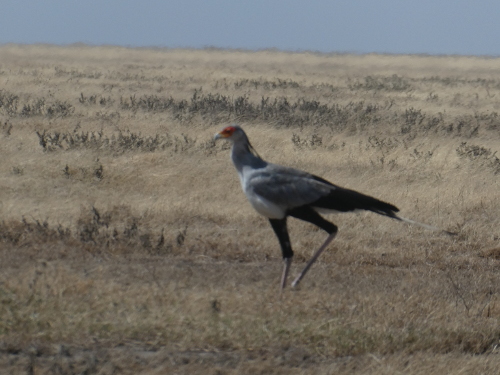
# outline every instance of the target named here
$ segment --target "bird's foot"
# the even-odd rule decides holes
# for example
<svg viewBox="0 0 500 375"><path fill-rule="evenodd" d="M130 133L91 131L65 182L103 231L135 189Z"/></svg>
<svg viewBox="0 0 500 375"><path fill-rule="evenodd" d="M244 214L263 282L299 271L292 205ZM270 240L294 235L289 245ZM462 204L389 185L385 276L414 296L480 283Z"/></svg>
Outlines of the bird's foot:
<svg viewBox="0 0 500 375"><path fill-rule="evenodd" d="M299 275L299 277L298 277L292 282L291 287L293 288L297 287L300 282L302 277L301 276L303 275Z"/></svg>

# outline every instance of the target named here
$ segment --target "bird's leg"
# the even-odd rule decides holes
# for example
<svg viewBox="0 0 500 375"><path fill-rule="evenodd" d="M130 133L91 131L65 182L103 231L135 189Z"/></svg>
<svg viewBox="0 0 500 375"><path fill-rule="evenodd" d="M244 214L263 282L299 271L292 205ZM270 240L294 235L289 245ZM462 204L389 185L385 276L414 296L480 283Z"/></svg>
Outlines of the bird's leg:
<svg viewBox="0 0 500 375"><path fill-rule="evenodd" d="M284 267L281 282L281 286L280 293L282 292L286 284L286 282L293 256L293 252L291 246L289 237L287 227L286 217L282 219L269 219L271 225L280 243L281 248L284 261Z"/></svg>
<svg viewBox="0 0 500 375"><path fill-rule="evenodd" d="M316 252L310 260L302 271L298 276L293 282L291 286L296 287L312 265L326 248L333 240L338 232L332 232L328 237L323 244Z"/></svg>
<svg viewBox="0 0 500 375"><path fill-rule="evenodd" d="M326 220L320 215L311 207L302 207L292 210L288 214L294 217L311 223L319 227L329 233L328 237L318 250L315 252L313 256L299 275L292 283L292 287L297 286L309 269L335 237L338 230L337 226L330 222Z"/></svg>
<svg viewBox="0 0 500 375"><path fill-rule="evenodd" d="M282 292L286 285L286 281L288 276L290 267L292 262L293 257L288 257L290 258L284 258L284 266L281 281L281 287L280 292Z"/></svg>

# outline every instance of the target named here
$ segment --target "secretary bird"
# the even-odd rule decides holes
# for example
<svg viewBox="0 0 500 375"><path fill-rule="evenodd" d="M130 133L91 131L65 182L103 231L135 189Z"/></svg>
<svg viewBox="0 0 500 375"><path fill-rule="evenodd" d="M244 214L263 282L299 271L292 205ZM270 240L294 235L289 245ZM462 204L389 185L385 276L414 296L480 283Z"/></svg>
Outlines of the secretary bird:
<svg viewBox="0 0 500 375"><path fill-rule="evenodd" d="M421 226L433 230L438 230L438 228L417 222L397 215L399 209L393 205L355 191L340 187L329 182L322 178L303 171L266 162L257 153L250 143L247 136L241 127L235 125L226 127L214 136L214 140L225 139L232 143L231 158L237 170L243 190L250 203L257 212L268 218L280 244L284 261L280 293L285 287L293 256L292 249L287 228L287 217L291 216L311 223L326 231L328 235L325 241L314 254L303 270L292 283L292 287L297 286L309 269L335 237L338 230L337 226L323 218L319 213L338 212L346 212L360 210L367 210L394 219ZM442 231L449 234L454 233Z"/></svg>

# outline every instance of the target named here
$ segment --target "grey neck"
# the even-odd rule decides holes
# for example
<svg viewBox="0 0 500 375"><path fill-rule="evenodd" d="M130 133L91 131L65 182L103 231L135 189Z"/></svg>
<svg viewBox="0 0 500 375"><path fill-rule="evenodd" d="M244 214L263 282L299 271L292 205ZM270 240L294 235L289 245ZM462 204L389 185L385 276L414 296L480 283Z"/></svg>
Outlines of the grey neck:
<svg viewBox="0 0 500 375"><path fill-rule="evenodd" d="M261 159L250 144L249 142L235 142L232 147L231 157L234 164L239 173L242 173L243 168L247 166L253 169L264 168L268 164L263 160Z"/></svg>

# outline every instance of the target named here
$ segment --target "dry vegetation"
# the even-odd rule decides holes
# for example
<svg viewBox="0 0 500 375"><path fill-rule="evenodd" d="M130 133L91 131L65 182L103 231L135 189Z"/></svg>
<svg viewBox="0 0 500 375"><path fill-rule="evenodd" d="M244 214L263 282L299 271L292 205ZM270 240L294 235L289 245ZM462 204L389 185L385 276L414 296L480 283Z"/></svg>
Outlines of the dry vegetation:
<svg viewBox="0 0 500 375"><path fill-rule="evenodd" d="M500 286L499 282L500 172L500 67L498 59L464 57L315 55L304 53L168 50L4 45L0 49L0 370L9 373L243 374L258 373L289 374L389 374L495 373L500 365ZM296 291L288 290L282 300L277 299L281 263L278 243L267 221L256 214L246 202L229 157L228 145L212 143L213 133L233 121L243 125L259 153L268 160L309 170L338 184L367 193L396 204L405 216L460 233L455 238L398 223L373 214L347 214L331 218L340 228L339 236ZM298 269L326 235L309 225L291 221L291 233Z"/></svg>

